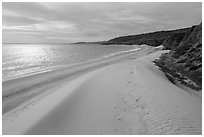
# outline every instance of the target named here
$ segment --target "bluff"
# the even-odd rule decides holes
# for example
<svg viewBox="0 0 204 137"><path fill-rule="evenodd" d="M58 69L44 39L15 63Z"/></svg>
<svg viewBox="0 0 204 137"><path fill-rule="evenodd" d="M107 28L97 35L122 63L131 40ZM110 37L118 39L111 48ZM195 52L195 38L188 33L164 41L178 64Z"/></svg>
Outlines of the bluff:
<svg viewBox="0 0 204 137"><path fill-rule="evenodd" d="M159 31L147 33L135 35L132 35L117 37L104 42L102 42L100 43L105 45L114 44L118 44L131 45L135 44L139 45L144 44L151 46L158 46L164 43L164 41L169 37L175 36L177 38L179 35L180 39L182 39L187 31L189 31L190 28L182 28L184 29L180 29L165 31ZM165 43L169 43L167 42L169 41L165 42Z"/></svg>
<svg viewBox="0 0 204 137"><path fill-rule="evenodd" d="M181 34L177 35L178 34L174 34L170 36L165 40L163 44L166 48L172 50L168 53L164 54L157 60L155 60L155 62L161 69L169 79L170 80L174 83L176 82L174 81L179 81L180 83L192 88L196 90L200 90L202 87L202 23L196 26L192 26L185 34L186 35Z"/></svg>

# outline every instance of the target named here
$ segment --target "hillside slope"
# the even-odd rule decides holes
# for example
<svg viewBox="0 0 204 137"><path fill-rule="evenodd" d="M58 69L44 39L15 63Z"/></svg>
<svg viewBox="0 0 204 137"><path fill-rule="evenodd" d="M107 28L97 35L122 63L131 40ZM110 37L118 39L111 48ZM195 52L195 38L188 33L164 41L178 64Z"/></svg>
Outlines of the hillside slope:
<svg viewBox="0 0 204 137"><path fill-rule="evenodd" d="M202 23L196 26L192 26L185 35L183 39L179 42L174 42L177 40L178 41L179 38L174 36L170 37L165 41L165 45L166 47L170 47L171 51L171 52L162 55L159 60L154 61L165 73L168 78L173 82L176 80L180 81L183 84L194 89L199 90L202 88Z"/></svg>
<svg viewBox="0 0 204 137"><path fill-rule="evenodd" d="M185 34L191 28L184 28L182 29L173 30L165 31L160 31L148 33L140 34L136 35L132 35L119 37L109 40L105 42L102 42L100 43L106 45L111 44L122 44L131 45L135 44L139 45L144 44L151 46L158 46L162 44L166 39L172 35L176 35L184 36Z"/></svg>

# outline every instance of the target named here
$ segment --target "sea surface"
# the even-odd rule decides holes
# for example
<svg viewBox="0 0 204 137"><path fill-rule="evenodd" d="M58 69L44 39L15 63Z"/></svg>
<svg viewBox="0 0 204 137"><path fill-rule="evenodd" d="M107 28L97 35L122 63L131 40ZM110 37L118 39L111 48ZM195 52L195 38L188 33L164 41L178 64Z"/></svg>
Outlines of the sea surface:
<svg viewBox="0 0 204 137"><path fill-rule="evenodd" d="M127 52L131 52L136 50L136 46L103 45L91 44L3 44L2 49L2 73L3 81L5 81L17 78L35 74L64 68L72 66L81 63L108 57L113 56Z"/></svg>

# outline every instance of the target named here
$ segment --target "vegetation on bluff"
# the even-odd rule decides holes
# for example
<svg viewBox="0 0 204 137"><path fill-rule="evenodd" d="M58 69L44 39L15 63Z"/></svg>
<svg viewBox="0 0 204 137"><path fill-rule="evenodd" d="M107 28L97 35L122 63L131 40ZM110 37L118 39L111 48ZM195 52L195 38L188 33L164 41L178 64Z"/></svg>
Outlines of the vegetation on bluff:
<svg viewBox="0 0 204 137"><path fill-rule="evenodd" d="M166 40L164 45L169 49L171 49L172 50L168 53L164 54L157 60L155 62L162 70L165 74L169 80L175 83L176 80L183 84L196 90L200 90L202 87L202 24L199 24L201 25L191 27L180 42L178 41L179 37L175 38L175 35L173 35Z"/></svg>
<svg viewBox="0 0 204 137"><path fill-rule="evenodd" d="M103 42L100 43L105 45L114 44L120 44L131 45L135 44L139 45L144 44L151 46L158 46L162 44L166 39L172 35L181 35L181 37L185 35L185 33L191 28L185 28L181 29L165 31L160 31L148 33L140 34L136 35L132 35L119 37Z"/></svg>

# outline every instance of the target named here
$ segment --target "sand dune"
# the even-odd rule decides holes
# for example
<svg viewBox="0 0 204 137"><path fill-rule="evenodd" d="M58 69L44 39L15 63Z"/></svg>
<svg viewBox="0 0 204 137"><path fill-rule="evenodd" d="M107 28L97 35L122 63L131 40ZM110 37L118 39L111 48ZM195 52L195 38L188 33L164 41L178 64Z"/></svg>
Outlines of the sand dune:
<svg viewBox="0 0 204 137"><path fill-rule="evenodd" d="M138 58L132 54L125 60L111 65L107 65L84 74L56 88L48 95L40 99L20 113L13 113L9 115L5 115L3 121L3 134L202 134L202 100L199 98L190 94L182 89L172 84L152 62L156 58L164 51L157 51L157 52Z"/></svg>

